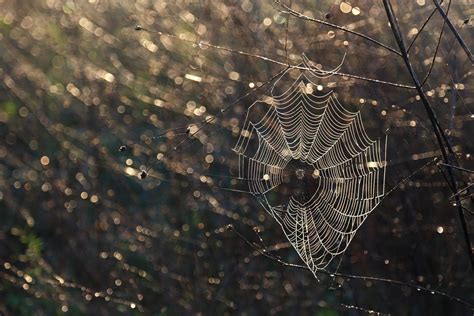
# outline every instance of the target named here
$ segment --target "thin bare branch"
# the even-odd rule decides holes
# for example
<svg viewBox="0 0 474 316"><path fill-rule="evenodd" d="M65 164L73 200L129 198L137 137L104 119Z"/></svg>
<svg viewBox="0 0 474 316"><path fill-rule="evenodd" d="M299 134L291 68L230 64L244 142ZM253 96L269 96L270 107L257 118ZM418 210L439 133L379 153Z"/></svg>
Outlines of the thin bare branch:
<svg viewBox="0 0 474 316"><path fill-rule="evenodd" d="M403 59L417 90L431 123L445 163L450 164L455 158L454 152L450 143L444 132L430 103L416 74L410 61L400 29L391 4L389 0L383 0L384 7L389 20L392 31L402 54ZM458 195L456 198L456 206L458 210L458 215L460 220L466 247L472 268L474 269L474 254L472 250L472 244L465 216L459 197ZM447 179L453 193L457 193L457 183L451 168L447 168L448 174L448 178Z"/></svg>
<svg viewBox="0 0 474 316"><path fill-rule="evenodd" d="M421 291L435 295L441 296L470 308L470 309L474 309L474 305L458 297L453 296L441 291L430 289L414 284L396 280L385 278L347 274L338 272L334 273L324 269L322 269L317 272L332 277L338 276L349 279L358 280L370 281L390 284L391 285L395 285L406 286L421 292ZM266 249L258 246L249 240L232 225L231 224L227 226L227 230L231 231L237 235L241 240L254 249L261 255L266 257L283 265L294 268L309 270L308 266L297 264L289 263L274 255Z"/></svg>
<svg viewBox="0 0 474 316"><path fill-rule="evenodd" d="M200 41L202 42L197 43L191 40L181 38L177 36L159 31L149 30L138 25L134 28L137 30L142 30L153 34L165 36L177 40L186 42L203 47L212 48L218 50L224 51L235 54L255 58L278 65L294 69L311 70L307 68L302 66L293 65L264 56L230 48L209 43ZM344 73L337 71L327 71L328 74L371 82L381 84L407 89L416 89L416 87L409 85L370 78L362 76Z"/></svg>
<svg viewBox="0 0 474 316"><path fill-rule="evenodd" d="M334 28L360 37L373 43L374 44L379 46L396 55L401 56L401 53L395 49L369 36L356 31L351 30L345 27L328 22L315 18L307 16L290 8L290 7L284 4L279 0L274 0L274 2L286 10L279 10L281 13L290 14L295 17L309 21L310 21Z"/></svg>
<svg viewBox="0 0 474 316"><path fill-rule="evenodd" d="M467 55L471 62L473 62L474 60L472 53L459 33L454 26L449 18L446 13L441 6L441 3L436 0L432 0L435 5L438 11L448 25L451 30L459 43Z"/></svg>

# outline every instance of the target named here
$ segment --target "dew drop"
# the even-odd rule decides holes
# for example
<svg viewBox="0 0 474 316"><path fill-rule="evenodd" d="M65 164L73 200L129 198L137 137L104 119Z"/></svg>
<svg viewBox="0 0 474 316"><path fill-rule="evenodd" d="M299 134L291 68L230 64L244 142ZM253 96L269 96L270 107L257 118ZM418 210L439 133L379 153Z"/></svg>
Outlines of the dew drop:
<svg viewBox="0 0 474 316"><path fill-rule="evenodd" d="M350 13L352 9L352 5L349 2L345 1L343 2L341 2L340 6L340 10L344 13Z"/></svg>
<svg viewBox="0 0 474 316"><path fill-rule="evenodd" d="M316 169L313 171L312 177L315 178L319 178L320 174L320 171Z"/></svg>

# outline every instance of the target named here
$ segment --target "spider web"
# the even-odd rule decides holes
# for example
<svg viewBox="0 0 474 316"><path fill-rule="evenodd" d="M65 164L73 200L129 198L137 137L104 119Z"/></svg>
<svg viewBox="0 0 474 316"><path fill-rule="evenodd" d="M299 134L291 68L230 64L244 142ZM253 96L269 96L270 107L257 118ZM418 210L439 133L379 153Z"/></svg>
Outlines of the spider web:
<svg viewBox="0 0 474 316"><path fill-rule="evenodd" d="M386 153L387 137L384 141L371 139L364 128L360 112L351 112L340 103L333 91L323 94L316 93L323 88L314 82L328 76L328 72L316 68L304 55L300 74L284 92L279 95L276 91L286 72L274 83L270 98L253 103L248 112L239 138L234 150L239 156L239 178L245 182L249 193L255 196L268 213L280 224L287 238L299 255L315 276L318 270L325 269L334 257L343 253L364 221L381 201L385 193Z"/></svg>

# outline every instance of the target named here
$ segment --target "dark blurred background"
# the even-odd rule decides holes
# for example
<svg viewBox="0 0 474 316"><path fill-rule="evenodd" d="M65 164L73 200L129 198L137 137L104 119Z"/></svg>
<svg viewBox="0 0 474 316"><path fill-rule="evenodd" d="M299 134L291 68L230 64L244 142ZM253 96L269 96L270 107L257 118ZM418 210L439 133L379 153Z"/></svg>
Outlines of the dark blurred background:
<svg viewBox="0 0 474 316"><path fill-rule="evenodd" d="M373 138L389 133L386 191L394 189L365 221L344 255L335 259L329 271L367 278L320 276L319 283L309 270L293 268L261 255L249 242L264 247L287 262L302 264L277 224L250 194L230 191L239 161L233 150L250 104L269 95L269 79L288 64L300 64L303 53L327 70L336 67L347 54L340 72L406 85L413 84L401 57L348 32L279 12L283 8L271 1L227 0L202 1L106 0L0 0L0 314L5 315L174 315L199 314L284 315L364 315L372 311L395 315L473 315L474 274L450 189L434 159L441 154L426 113L414 89L337 75L321 81L325 91L335 90L341 102L361 111L368 132ZM470 170L453 170L460 189L472 182L473 159L472 64L449 28L445 25L431 74L424 88L462 167ZM392 47L397 47L381 1L293 1L290 8L305 15L365 34ZM432 63L444 21L436 11L411 48L410 59L419 77L423 79ZM411 43L436 6L429 0L393 1L393 5L406 43ZM470 18L474 12L471 0L452 2L448 16L470 48L474 42ZM468 228L474 233L474 218L465 210ZM473 210L470 198L462 201L466 210ZM381 278L395 281L377 281L370 278ZM421 291L406 284L424 287ZM205 43L233 49L229 51Z"/></svg>

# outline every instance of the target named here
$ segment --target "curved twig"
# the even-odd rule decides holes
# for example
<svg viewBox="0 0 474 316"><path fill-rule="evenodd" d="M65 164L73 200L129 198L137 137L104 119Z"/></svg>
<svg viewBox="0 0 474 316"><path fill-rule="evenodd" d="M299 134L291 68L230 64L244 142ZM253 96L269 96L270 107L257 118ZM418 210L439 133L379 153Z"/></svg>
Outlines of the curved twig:
<svg viewBox="0 0 474 316"><path fill-rule="evenodd" d="M444 20L442 25L440 33L436 47L431 63L426 75L421 83L421 86L425 86L424 85L429 78L429 77L431 74L434 67L434 66L441 42L444 30L446 24L446 20ZM452 1L450 0L448 4L447 11L448 14L449 12ZM408 51L407 49L407 53L408 55Z"/></svg>
<svg viewBox="0 0 474 316"><path fill-rule="evenodd" d="M421 27L418 32L414 37L409 45L407 49L407 53L409 53L414 44L419 36L427 25L436 12L437 10L436 8L432 10L432 11ZM441 3L443 2L442 0Z"/></svg>

